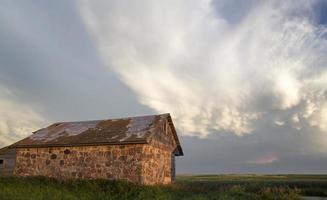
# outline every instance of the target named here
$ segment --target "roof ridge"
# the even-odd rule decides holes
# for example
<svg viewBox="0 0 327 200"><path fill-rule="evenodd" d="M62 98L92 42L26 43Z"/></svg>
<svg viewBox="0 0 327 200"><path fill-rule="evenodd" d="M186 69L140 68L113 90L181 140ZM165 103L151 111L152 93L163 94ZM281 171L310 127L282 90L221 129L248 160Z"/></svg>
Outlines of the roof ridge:
<svg viewBox="0 0 327 200"><path fill-rule="evenodd" d="M164 115L170 116L170 113L161 113L163 114L146 115L141 115L129 117L120 117L100 119L88 120L69 121L63 121L55 122L48 126L48 127L56 124L69 123L74 123L91 122L103 121L110 120L124 120L136 118L149 117L162 116L166 116Z"/></svg>

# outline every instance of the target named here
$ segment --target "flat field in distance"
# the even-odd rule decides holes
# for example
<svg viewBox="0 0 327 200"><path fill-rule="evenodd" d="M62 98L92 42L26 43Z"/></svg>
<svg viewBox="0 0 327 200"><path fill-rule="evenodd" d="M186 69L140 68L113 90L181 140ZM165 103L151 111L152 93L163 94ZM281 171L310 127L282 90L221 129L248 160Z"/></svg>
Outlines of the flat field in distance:
<svg viewBox="0 0 327 200"><path fill-rule="evenodd" d="M258 197L268 195L265 197L274 196L283 199L293 198L296 199L301 196L308 196L327 197L327 175L313 175L299 174L267 175L247 174L243 175L235 174L231 174L227 175L180 175L176 178L178 183L189 187L190 189L208 191L230 191L235 192L235 190L239 190L239 194L243 193L247 194L258 195Z"/></svg>
<svg viewBox="0 0 327 200"><path fill-rule="evenodd" d="M0 199L30 200L39 200L43 199L52 200L56 199L73 200L103 199L114 200L135 199L144 200L148 199L155 200L208 200L237 200L241 199L254 200L281 199L290 200L303 198L300 196L314 196L327 197L327 175L178 175L175 183L168 186L145 186L137 185L121 181L97 180L80 180L60 181L53 179L41 177L25 178L16 178L12 177L6 178L0 178Z"/></svg>

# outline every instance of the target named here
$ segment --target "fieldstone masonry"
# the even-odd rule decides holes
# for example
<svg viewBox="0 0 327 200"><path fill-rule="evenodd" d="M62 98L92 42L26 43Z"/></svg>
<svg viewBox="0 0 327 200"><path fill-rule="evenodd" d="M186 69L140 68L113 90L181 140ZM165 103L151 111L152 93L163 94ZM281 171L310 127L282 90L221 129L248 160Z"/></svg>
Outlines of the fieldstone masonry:
<svg viewBox="0 0 327 200"><path fill-rule="evenodd" d="M169 184L174 180L175 170L174 155L182 155L181 149L178 149L179 145L177 137L168 121L158 121L162 123L155 126L151 135L148 135L148 139L141 143L135 139L135 143L101 144L68 146L48 147L20 147L16 146L16 163L13 174L16 176L28 177L26 176L45 176L60 179L115 179L124 180L139 184L153 185L154 184ZM53 125L49 127L55 129L57 125ZM40 136L36 134L35 138Z"/></svg>
<svg viewBox="0 0 327 200"><path fill-rule="evenodd" d="M151 184L162 183L167 184L171 182L170 165L170 153L161 149L155 148L148 145L137 144L135 145L115 145L99 146L77 147L71 147L67 148L63 147L43 148L23 148L17 150L17 160L14 172L15 176L43 176L66 179L116 179L125 180L136 183L145 184Z"/></svg>

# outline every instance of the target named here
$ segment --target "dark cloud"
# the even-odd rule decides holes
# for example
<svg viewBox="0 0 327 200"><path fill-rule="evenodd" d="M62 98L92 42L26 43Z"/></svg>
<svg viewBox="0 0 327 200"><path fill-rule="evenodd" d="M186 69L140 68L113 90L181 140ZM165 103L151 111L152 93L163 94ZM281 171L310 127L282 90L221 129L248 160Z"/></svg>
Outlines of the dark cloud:
<svg viewBox="0 0 327 200"><path fill-rule="evenodd" d="M214 1L210 4L215 12L216 19L223 19L236 29L229 34L220 33L226 29L225 23L219 24L220 28L207 27L208 21L217 22L202 13L207 11L200 1L193 2L200 6L195 9L188 3L161 5L175 8L162 16L149 10L159 8L154 4L144 4L136 3L127 13L120 12L119 0L109 7L104 1L100 10L94 5L95 19L100 16L99 20L85 22L90 16L81 11L80 2L59 0L55 1L0 1L0 111L0 147L29 133L27 130L39 128L55 121L96 119L147 114L164 110L168 112L174 111L175 124L178 128L185 156L177 158L177 173L327 173L325 167L327 163L324 127L312 124L325 121L323 109L326 95L321 92L326 88L323 75L325 60L322 55L325 50L324 41L312 34L307 34L305 30L313 30L312 24L300 24L295 20L292 27L282 26L265 14L267 10L257 9L260 1ZM317 21L321 24L325 24L324 3L316 8ZM286 55L266 57L261 53L270 48L272 52L278 53L282 49ZM317 60L304 71L298 63L308 66L303 60ZM91 24L96 22L102 30L89 31ZM245 20L251 14L263 16L262 20L255 17ZM271 71L276 63L286 65ZM263 67L267 60L275 62L267 67ZM126 62L130 65L119 68L119 64ZM281 34L276 28L287 29ZM270 81L265 80L267 74L272 76ZM250 111L256 112L258 116L251 116ZM144 11L143 6L148 6L149 12ZM300 91L300 85L308 89ZM242 101L249 96L251 101ZM189 22L195 17L200 19ZM266 24L267 21L278 25ZM266 39L267 31L271 34ZM160 19L166 15L165 21ZM299 40L300 36L307 40ZM256 26L255 32L251 27ZM300 53L293 53L299 49ZM189 9L195 12L189 13ZM295 70L288 67L293 66Z"/></svg>
<svg viewBox="0 0 327 200"><path fill-rule="evenodd" d="M257 5L261 3L261 1L259 0L249 0L245 1L241 0L231 0L227 1L217 0L213 0L212 2L212 6L214 7L216 15L219 17L224 19L229 23L233 25L234 24L240 23L243 19L247 17L251 10L255 8Z"/></svg>
<svg viewBox="0 0 327 200"><path fill-rule="evenodd" d="M41 1L37 2L27 1L22 2L2 1L0 5L0 41L1 45L0 50L0 82L1 86L8 89L12 93L10 101L26 105L41 115L47 122L70 120L95 119L152 113L150 109L139 104L137 98L129 88L119 80L113 72L103 66L91 39L86 31L76 10L76 6L71 2L64 1L48 2Z"/></svg>
<svg viewBox="0 0 327 200"><path fill-rule="evenodd" d="M316 3L313 8L314 10L314 14L315 20L316 20L318 24L323 25L327 25L327 1L323 0L316 0Z"/></svg>

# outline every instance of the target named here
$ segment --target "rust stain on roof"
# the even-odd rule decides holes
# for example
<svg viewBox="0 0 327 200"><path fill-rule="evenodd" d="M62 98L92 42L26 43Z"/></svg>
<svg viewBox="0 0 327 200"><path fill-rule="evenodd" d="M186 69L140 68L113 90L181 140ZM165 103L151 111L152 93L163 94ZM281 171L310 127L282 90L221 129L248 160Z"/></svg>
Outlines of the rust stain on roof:
<svg viewBox="0 0 327 200"><path fill-rule="evenodd" d="M56 123L35 132L30 136L10 146L11 148L30 147L68 146L94 145L103 144L116 144L139 143L147 143L148 139L154 134L155 134L162 124L167 121L172 126L171 118L169 114L163 114L161 115L157 115L134 117L127 118L113 119L91 121L67 122ZM174 128L174 137L180 147L178 139Z"/></svg>

